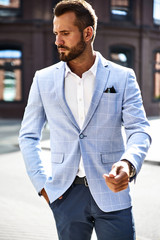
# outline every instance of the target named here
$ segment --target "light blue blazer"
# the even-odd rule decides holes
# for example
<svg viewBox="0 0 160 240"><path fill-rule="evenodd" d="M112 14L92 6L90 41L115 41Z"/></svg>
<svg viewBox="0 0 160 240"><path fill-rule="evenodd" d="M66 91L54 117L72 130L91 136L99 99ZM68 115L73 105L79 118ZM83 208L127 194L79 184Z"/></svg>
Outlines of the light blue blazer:
<svg viewBox="0 0 160 240"><path fill-rule="evenodd" d="M136 168L136 176L139 172L150 145L149 124L146 118L143 106L140 91L133 70L118 65L106 60L97 52L99 58L94 91L89 110L83 125L82 129L80 129L71 111L66 102L64 94L64 80L65 66L64 62L60 62L54 65L36 72L31 89L20 132L19 141L28 174L38 193L43 188L45 188L51 203L63 194L72 184L76 176L79 167L80 157L82 155L86 175L91 193L97 204L102 210L106 212L124 209L131 206L130 192L129 187L125 190L118 193L113 193L107 186L102 176L105 173L109 173L113 164L118 161L125 159L129 160ZM42 160L40 144L41 136L41 132L47 120L50 131L51 161L52 175L47 176ZM114 86L116 93L103 93L108 88ZM122 126L124 126L126 137L126 143L124 142L122 134Z"/></svg>

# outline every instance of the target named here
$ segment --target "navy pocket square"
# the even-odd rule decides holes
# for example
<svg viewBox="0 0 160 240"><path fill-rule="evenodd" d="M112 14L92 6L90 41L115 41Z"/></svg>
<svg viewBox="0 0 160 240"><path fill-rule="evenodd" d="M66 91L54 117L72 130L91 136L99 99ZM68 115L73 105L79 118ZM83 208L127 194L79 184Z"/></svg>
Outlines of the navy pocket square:
<svg viewBox="0 0 160 240"><path fill-rule="evenodd" d="M111 88L107 88L104 92L105 93L116 93L116 91L114 87L112 86Z"/></svg>

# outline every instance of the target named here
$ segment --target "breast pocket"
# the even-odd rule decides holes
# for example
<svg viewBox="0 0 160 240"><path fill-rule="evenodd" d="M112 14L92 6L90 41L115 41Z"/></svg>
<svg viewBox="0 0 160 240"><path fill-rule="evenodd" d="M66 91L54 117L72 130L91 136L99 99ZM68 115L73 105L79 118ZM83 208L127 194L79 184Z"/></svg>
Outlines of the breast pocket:
<svg viewBox="0 0 160 240"><path fill-rule="evenodd" d="M121 111L121 104L122 106L121 102L120 95L119 93L103 93L101 98L100 105L101 110L108 114L115 114Z"/></svg>

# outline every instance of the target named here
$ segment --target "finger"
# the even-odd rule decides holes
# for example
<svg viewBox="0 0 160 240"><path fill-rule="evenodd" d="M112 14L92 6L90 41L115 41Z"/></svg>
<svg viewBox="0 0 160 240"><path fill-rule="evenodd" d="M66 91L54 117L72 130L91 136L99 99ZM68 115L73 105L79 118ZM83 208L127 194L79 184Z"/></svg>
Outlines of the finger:
<svg viewBox="0 0 160 240"><path fill-rule="evenodd" d="M103 176L105 180L106 185L110 188L108 189L112 189L110 190L114 189L115 181L114 183L114 178L110 177L108 176L110 175L104 174Z"/></svg>
<svg viewBox="0 0 160 240"><path fill-rule="evenodd" d="M111 183L116 185L120 184L125 183L127 184L129 180L128 175L124 172L122 173L121 173L115 177L109 176L111 175L103 174L103 178L105 179L107 183Z"/></svg>
<svg viewBox="0 0 160 240"><path fill-rule="evenodd" d="M108 174L103 174L103 178L105 179L110 177L109 176Z"/></svg>
<svg viewBox="0 0 160 240"><path fill-rule="evenodd" d="M113 166L112 169L109 174L109 177L113 177L112 178L116 177L117 173L117 167L115 166Z"/></svg>
<svg viewBox="0 0 160 240"><path fill-rule="evenodd" d="M124 182L128 182L129 180L128 174L126 172L122 171L115 177L115 182L119 183Z"/></svg>
<svg viewBox="0 0 160 240"><path fill-rule="evenodd" d="M116 193L124 190L128 188L128 183L124 183L126 184L118 185L113 185L110 189L114 192Z"/></svg>
<svg viewBox="0 0 160 240"><path fill-rule="evenodd" d="M103 176L105 180L106 184L110 190L111 190L116 193L125 189L128 187L128 178L124 178L119 180L118 177L118 176L114 178L110 177L108 176L110 175L104 174Z"/></svg>
<svg viewBox="0 0 160 240"><path fill-rule="evenodd" d="M105 179L106 183L114 183L114 177L112 176L107 175L109 174L103 174L103 178Z"/></svg>
<svg viewBox="0 0 160 240"><path fill-rule="evenodd" d="M117 184L110 183L106 183L110 190L111 190L116 193L126 189L128 186L128 182L125 183L116 185Z"/></svg>

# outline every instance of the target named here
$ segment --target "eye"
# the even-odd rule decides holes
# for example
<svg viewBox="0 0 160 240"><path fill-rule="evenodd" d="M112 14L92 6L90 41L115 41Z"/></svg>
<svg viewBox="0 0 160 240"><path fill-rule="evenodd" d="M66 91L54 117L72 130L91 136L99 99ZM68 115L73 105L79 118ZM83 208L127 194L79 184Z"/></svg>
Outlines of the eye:
<svg viewBox="0 0 160 240"><path fill-rule="evenodd" d="M65 36L69 35L69 32L63 32L64 37Z"/></svg>

